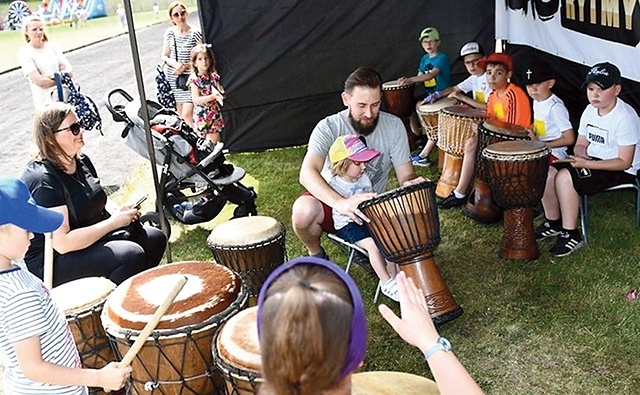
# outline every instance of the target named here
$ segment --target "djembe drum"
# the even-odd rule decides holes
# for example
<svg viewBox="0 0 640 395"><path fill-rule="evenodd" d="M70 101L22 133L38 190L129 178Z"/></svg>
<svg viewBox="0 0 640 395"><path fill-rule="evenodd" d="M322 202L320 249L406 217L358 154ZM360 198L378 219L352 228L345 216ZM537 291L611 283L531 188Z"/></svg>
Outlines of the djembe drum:
<svg viewBox="0 0 640 395"><path fill-rule="evenodd" d="M429 140L436 142L438 141L438 128L439 114L442 109L455 105L458 101L453 98L446 97L433 103L429 103L418 106L417 111L418 117L425 134ZM440 148L438 151L438 166L440 170L442 170L444 159L444 153Z"/></svg>
<svg viewBox="0 0 640 395"><path fill-rule="evenodd" d="M386 395L391 394L414 395L435 395L439 394L437 384L433 381L427 378L420 376L401 372L383 371L373 371L369 372L356 373L352 375L352 395Z"/></svg>
<svg viewBox="0 0 640 395"><path fill-rule="evenodd" d="M462 314L462 309L457 304L446 284L435 262L433 252L440 242L438 213L434 191L435 185L431 182L422 182L389 191L360 204L359 209L371 220L366 224L372 236L386 259L395 263L405 272L424 293L430 314L436 324L441 324L456 318Z"/></svg>
<svg viewBox="0 0 640 395"><path fill-rule="evenodd" d="M128 351L139 334L161 304L168 291L178 278L187 277L187 282L132 362L132 382L127 393L138 394L156 393L163 394L216 394L223 386L221 376L215 371L211 349L213 336L221 324L246 306L247 292L241 278L227 267L210 262L193 262L168 264L147 270L132 277L116 287L107 300L101 316L104 328L120 358Z"/></svg>
<svg viewBox="0 0 640 395"><path fill-rule="evenodd" d="M436 193L437 197L446 198L455 189L459 181L466 141L477 133L478 125L486 119L486 111L462 106L453 106L442 109L439 116L439 125L437 146L445 152L443 168L442 172L437 184Z"/></svg>
<svg viewBox="0 0 640 395"><path fill-rule="evenodd" d="M260 288L273 269L286 261L285 234L285 229L282 223L273 218L265 216L250 216L230 220L215 227L207 238L207 243L216 262L230 268L239 274L247 285L249 292L249 305L256 305Z"/></svg>
<svg viewBox="0 0 640 395"><path fill-rule="evenodd" d="M411 131L410 118L414 110L414 84L400 84L396 81L389 81L382 84L382 90L383 100L387 107L388 112L400 118L404 124L411 151L416 148L416 135Z"/></svg>
<svg viewBox="0 0 640 395"><path fill-rule="evenodd" d="M491 190L488 181L488 173L486 167L486 162L482 154L484 149L491 144L503 141L525 140L528 139L527 131L523 128L517 125L508 123L493 119L482 122L478 129L478 138L475 161L475 176L473 188L469 196L464 212L467 216L482 223L494 223L499 221L502 216L502 212L501 208L494 204L491 194Z"/></svg>
<svg viewBox="0 0 640 395"><path fill-rule="evenodd" d="M226 384L226 395L242 395L257 394L259 385L263 382L261 375L261 358L260 347L257 329L257 306L245 309L229 319L216 334L212 351L216 367L221 372Z"/></svg>
<svg viewBox="0 0 640 395"><path fill-rule="evenodd" d="M492 144L483 150L483 156L486 160L491 190L496 203L505 210L504 215L504 228L500 255L507 259L526 260L538 258L539 253L535 238L533 223L533 207L543 196L548 171L550 150L544 143L536 141L511 141Z"/></svg>
<svg viewBox="0 0 640 395"><path fill-rule="evenodd" d="M116 360L116 356L112 349L107 336L100 321L100 317L105 301L116 285L108 279L103 277L89 277L72 281L59 285L51 290L51 297L64 312L70 329L74 339L84 368L99 369ZM106 393L98 388L90 388L90 394Z"/></svg>

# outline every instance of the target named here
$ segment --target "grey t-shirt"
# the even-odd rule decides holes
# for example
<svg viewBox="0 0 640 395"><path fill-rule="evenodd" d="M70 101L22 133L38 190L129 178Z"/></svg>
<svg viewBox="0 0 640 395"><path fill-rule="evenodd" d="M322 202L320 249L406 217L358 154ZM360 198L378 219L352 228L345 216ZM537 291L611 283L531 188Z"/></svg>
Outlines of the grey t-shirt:
<svg viewBox="0 0 640 395"><path fill-rule="evenodd" d="M377 126L371 134L365 137L367 146L380 152L381 155L366 163L366 171L373 184L374 192L383 193L386 189L391 167L397 167L410 161L410 154L406 130L402 122L398 117L384 112L380 112ZM311 153L326 158L322 173L323 178L328 181L331 177L329 166L328 153L330 147L338 136L352 134L357 134L348 120L348 109L329 116L319 122L311 133L307 150Z"/></svg>

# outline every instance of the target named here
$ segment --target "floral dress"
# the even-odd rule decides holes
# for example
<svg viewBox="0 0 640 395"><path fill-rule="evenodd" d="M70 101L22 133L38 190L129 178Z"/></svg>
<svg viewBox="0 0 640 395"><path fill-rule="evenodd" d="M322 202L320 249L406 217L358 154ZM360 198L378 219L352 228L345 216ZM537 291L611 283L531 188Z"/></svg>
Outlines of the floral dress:
<svg viewBox="0 0 640 395"><path fill-rule="evenodd" d="M220 106L217 100L213 100L202 104L196 105L194 111L194 125L197 131L203 134L218 133L226 126L222 115ZM191 75L191 83L195 85L199 90L201 96L205 96L210 95L215 87L221 90L220 77L217 72L198 76L194 74Z"/></svg>

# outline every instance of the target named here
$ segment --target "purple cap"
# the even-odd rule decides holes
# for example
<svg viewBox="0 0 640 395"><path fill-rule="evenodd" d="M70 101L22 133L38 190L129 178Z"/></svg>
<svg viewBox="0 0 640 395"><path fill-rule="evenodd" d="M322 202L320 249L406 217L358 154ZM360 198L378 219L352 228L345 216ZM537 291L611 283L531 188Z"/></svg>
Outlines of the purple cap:
<svg viewBox="0 0 640 395"><path fill-rule="evenodd" d="M339 266L334 263L324 259L315 257L299 257L282 264L271 273L261 288L258 300L258 313L257 326L259 338L261 333L261 314L268 290L272 283L282 274L293 267L299 265L312 265L325 267L340 278L347 287L351 296L353 305L353 312L350 329L349 342L349 351L338 380L341 380L358 367L363 361L366 353L367 339L367 324L363 301L358 288L353 279Z"/></svg>

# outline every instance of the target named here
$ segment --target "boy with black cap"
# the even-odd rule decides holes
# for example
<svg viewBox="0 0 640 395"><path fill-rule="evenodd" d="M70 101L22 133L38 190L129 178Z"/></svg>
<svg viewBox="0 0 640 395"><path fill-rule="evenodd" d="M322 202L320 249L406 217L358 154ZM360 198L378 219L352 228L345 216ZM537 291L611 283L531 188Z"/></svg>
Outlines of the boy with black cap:
<svg viewBox="0 0 640 395"><path fill-rule="evenodd" d="M487 98L491 92L491 88L489 87L484 69L478 66L478 61L484 56L484 52L481 46L476 42L468 42L461 48L459 59L463 61L467 70L470 73L469 77L455 86L448 88L441 92L439 91L427 96L420 104L425 103L431 103L447 95L456 99L463 103L475 108L485 110ZM431 165L428 157L435 145L430 139L421 152L412 156L412 163L416 166L426 166ZM466 95L471 91L472 97Z"/></svg>
<svg viewBox="0 0 640 395"><path fill-rule="evenodd" d="M578 131L578 136L570 164L556 164L558 170L552 183L547 183L543 204L546 220L538 230L541 237L557 236L556 242L549 252L559 257L569 255L584 244L581 234L577 229L580 196L592 194L620 184L633 183L640 166L640 120L635 110L618 97L621 90L621 77L619 69L613 64L606 62L592 66L583 85L590 103L583 112Z"/></svg>
<svg viewBox="0 0 640 395"><path fill-rule="evenodd" d="M63 215L59 212L36 205L26 185L16 178L0 176L0 364L4 366L4 394L88 394L85 385L110 389L120 389L131 374L131 367L120 368L114 361L100 370L82 369L79 355L72 335L68 327L65 316L52 300L43 282L27 271L14 265L13 261L22 260L29 246L34 232L41 233L52 232L63 223Z"/></svg>
<svg viewBox="0 0 640 395"><path fill-rule="evenodd" d="M487 102L487 116L491 119L495 119L528 128L531 124L531 109L527 95L521 88L510 82L514 66L512 57L505 53L494 53L478 61L478 66L486 70L487 80L492 90ZM475 165L475 153L477 146L477 136L473 136L467 140L458 184L451 194L438 203L442 210L464 205L467 201L467 190L471 182Z"/></svg>

